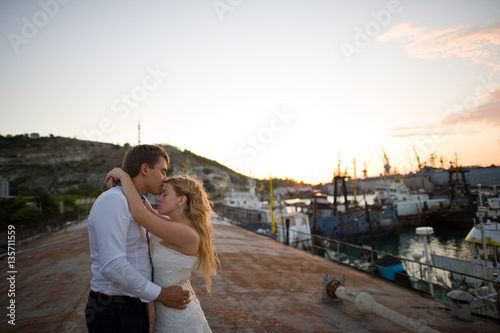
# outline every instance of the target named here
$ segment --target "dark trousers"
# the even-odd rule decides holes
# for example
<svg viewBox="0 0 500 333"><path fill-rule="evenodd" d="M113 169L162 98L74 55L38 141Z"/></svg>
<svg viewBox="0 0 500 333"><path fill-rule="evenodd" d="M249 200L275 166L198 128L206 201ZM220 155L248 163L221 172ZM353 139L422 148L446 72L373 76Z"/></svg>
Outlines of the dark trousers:
<svg viewBox="0 0 500 333"><path fill-rule="evenodd" d="M88 302L85 311L86 322L89 333L128 332L138 332L149 333L149 320L147 312L147 304L135 301L123 301L115 302L104 295L101 296L91 292L88 298Z"/></svg>

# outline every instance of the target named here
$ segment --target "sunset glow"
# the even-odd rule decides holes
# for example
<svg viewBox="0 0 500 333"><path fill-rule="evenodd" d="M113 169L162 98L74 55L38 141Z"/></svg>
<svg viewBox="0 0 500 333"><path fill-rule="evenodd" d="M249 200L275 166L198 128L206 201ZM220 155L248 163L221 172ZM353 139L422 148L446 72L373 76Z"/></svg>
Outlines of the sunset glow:
<svg viewBox="0 0 500 333"><path fill-rule="evenodd" d="M429 165L431 153L437 156L436 168L442 158L445 168L458 156L458 163L465 166L500 164L500 1L330 1L324 0L298 1L72 1L42 0L38 1L4 1L0 3L1 56L2 64L0 109L2 113L1 136L36 132L43 136L53 135L120 144L138 144L138 123L141 122L140 143L164 143L188 150L256 178L278 177L311 183L330 182L340 160L342 169L354 176L354 159L358 179L366 166L370 177L383 173L384 151L394 171L407 172L417 170L416 154Z"/></svg>

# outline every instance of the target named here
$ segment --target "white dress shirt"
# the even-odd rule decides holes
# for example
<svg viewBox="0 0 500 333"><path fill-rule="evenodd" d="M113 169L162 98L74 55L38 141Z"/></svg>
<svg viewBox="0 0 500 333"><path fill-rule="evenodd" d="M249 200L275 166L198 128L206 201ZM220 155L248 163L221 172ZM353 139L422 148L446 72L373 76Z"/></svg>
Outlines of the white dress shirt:
<svg viewBox="0 0 500 333"><path fill-rule="evenodd" d="M139 298L144 302L150 302L157 298L161 291L161 287L151 282L152 274L152 268L149 253L149 249L146 237L146 230L135 222L129 211L126 198L120 185L112 188L100 195L94 204L89 215L88 221L92 277L90 284L93 291L111 295L124 295Z"/></svg>

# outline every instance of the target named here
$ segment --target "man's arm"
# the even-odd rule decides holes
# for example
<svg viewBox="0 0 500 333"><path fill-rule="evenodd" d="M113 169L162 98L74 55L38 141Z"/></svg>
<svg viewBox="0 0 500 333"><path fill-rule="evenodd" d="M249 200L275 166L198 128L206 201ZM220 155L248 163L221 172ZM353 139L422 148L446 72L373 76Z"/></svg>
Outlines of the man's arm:
<svg viewBox="0 0 500 333"><path fill-rule="evenodd" d="M161 291L159 286L152 283L137 271L127 260L127 239L129 224L132 219L127 206L126 199L119 192L111 194L95 208L94 226L97 237L97 249L99 254L98 258L101 270L101 274L115 285L125 294L134 297L138 297L145 301L149 302L157 298Z"/></svg>
<svg viewBox="0 0 500 333"><path fill-rule="evenodd" d="M96 230L98 245L99 260L101 268L101 274L107 279L115 284L123 293L132 297L137 297L146 302L157 301L168 307L184 309L189 302L189 290L184 290L179 286L174 286L166 288L162 288L148 280L135 269L127 260L127 234L131 217L126 200L121 194L117 195L110 195L105 201L101 203L101 207L95 207L97 211L94 213L98 218L94 224Z"/></svg>

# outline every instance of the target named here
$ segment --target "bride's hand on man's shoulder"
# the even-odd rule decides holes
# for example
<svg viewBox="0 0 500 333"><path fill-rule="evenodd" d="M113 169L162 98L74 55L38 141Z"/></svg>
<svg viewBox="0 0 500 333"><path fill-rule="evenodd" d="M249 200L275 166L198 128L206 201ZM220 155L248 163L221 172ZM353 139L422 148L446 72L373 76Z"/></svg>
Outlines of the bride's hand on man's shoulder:
<svg viewBox="0 0 500 333"><path fill-rule="evenodd" d="M108 172L105 178L104 182L107 185L108 189L117 186L121 178L125 172L120 168L116 167L109 172Z"/></svg>

